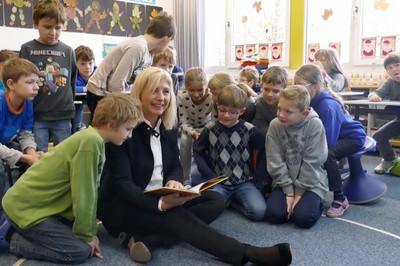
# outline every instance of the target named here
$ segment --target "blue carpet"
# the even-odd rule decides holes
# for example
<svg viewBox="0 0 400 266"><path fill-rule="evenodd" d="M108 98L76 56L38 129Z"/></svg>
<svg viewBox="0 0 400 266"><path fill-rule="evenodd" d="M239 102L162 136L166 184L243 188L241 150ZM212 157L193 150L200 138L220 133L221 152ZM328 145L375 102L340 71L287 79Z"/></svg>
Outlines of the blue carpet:
<svg viewBox="0 0 400 266"><path fill-rule="evenodd" d="M372 203L364 205L351 205L341 219L332 219L323 216L313 228L304 230L297 228L291 224L275 225L259 222L251 222L239 214L228 209L211 225L220 231L243 242L261 246L268 245L273 245L279 242L288 242L292 244L293 260L293 265L333 265L361 265L365 266L386 265L400 265L400 178L387 175L374 176L387 184L388 190L384 197ZM170 249L159 249L154 252L152 261L145 265L226 265L207 254L196 249L185 243L180 243ZM96 258L88 260L84 265L140 265L130 259L127 249L120 249L116 239L109 236L101 226L98 233L101 243L104 259L100 260ZM365 169L371 174L373 169L379 162L381 158L370 156L364 156L362 160ZM3 252L0 256L0 265L14 265L19 259L14 255ZM28 260L22 263L23 266L54 265L50 263ZM325 204L329 205L329 198Z"/></svg>

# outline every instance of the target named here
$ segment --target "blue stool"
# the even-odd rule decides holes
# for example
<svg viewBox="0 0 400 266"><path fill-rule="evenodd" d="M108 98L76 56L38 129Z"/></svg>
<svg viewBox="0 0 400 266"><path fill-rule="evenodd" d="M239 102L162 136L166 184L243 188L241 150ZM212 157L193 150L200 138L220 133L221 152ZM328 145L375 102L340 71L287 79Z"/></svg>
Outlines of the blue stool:
<svg viewBox="0 0 400 266"><path fill-rule="evenodd" d="M343 191L347 198L350 203L355 204L363 204L371 202L377 200L385 194L387 187L385 183L379 180L372 176L367 175L364 171L361 162L360 158L365 152L372 151L376 151L376 142L372 137L367 136L364 146L357 152L347 157L348 161L350 174L343 184Z"/></svg>

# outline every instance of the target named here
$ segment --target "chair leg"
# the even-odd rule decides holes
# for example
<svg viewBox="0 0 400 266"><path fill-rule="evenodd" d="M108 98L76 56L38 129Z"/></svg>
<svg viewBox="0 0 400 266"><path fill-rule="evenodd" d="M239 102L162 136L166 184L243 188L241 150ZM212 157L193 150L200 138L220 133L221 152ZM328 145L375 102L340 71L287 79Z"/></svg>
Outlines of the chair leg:
<svg viewBox="0 0 400 266"><path fill-rule="evenodd" d="M10 166L9 165L5 163L5 167L7 174L9 183L9 187L12 187L13 185L12 171Z"/></svg>
<svg viewBox="0 0 400 266"><path fill-rule="evenodd" d="M343 190L350 203L355 204L363 204L371 202L381 197L386 193L387 187L385 183L379 180L374 177L370 176L365 173L361 163L360 158L355 158L349 157L350 176L345 181L343 184Z"/></svg>

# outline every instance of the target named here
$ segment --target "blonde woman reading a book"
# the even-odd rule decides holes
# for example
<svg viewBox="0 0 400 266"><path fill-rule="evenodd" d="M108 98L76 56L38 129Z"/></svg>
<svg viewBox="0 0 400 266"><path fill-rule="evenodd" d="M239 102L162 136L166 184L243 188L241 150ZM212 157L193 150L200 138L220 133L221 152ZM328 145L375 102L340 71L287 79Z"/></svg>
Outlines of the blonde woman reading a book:
<svg viewBox="0 0 400 266"><path fill-rule="evenodd" d="M133 131L132 138L127 140L121 147L114 145L106 145L106 162L99 193L98 215L107 231L114 236L127 235L122 243L128 243L131 258L138 262L146 262L150 261L155 248L171 245L177 240L184 241L193 246L212 255L221 260L234 265L241 265L249 262L266 265L287 265L291 263L291 253L289 244L285 243L270 247L257 247L242 243L217 231L208 225L218 217L224 210L224 200L219 193L208 190L202 192L200 196L182 196L178 193L174 193L163 196L144 192L144 191L164 186L183 189L182 179L183 175L179 160L179 153L177 144L176 119L176 109L175 96L172 89L172 81L170 75L162 69L150 67L138 75L131 92L131 96L141 101L145 120Z"/></svg>

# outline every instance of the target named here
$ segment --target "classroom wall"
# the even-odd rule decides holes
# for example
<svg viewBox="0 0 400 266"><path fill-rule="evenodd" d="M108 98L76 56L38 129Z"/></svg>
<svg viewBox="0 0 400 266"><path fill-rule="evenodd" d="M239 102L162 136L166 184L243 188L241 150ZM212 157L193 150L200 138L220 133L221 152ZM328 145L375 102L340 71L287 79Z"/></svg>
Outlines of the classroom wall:
<svg viewBox="0 0 400 266"><path fill-rule="evenodd" d="M94 51L97 65L101 62L103 55L103 43L112 44L118 44L129 37L124 37L110 36L97 34L64 32L61 35L60 40L75 49L78 45L85 45L89 47ZM38 33L36 29L30 29L11 27L0 26L0 49L9 49L17 51L19 50L22 44L38 37ZM154 5L162 7L164 11L168 12L169 14L173 14L173 0L156 0Z"/></svg>

